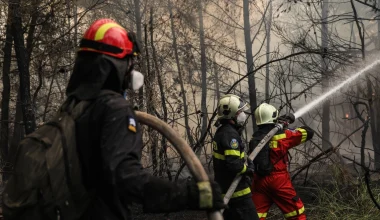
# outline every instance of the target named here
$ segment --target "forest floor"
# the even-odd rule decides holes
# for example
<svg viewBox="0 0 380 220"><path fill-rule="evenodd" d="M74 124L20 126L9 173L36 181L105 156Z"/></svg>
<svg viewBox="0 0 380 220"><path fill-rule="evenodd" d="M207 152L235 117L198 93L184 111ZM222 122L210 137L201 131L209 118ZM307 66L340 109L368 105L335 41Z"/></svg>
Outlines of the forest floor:
<svg viewBox="0 0 380 220"><path fill-rule="evenodd" d="M365 184L360 184L345 186L340 186L333 184L318 186L314 185L310 186L299 186L295 185L296 190L303 202L305 206L306 213L308 220L321 220L319 219L330 220L340 219L349 220L369 220L380 219L380 212L371 200L369 196ZM147 214L142 212L142 208L138 205L134 205L131 209L133 217L132 220L207 220L207 214L203 211L193 211L189 210L178 212L162 214ZM267 220L284 220L283 216L280 210L273 204L268 214ZM370 184L376 200L380 202L380 181L377 181ZM0 208L0 220L3 220L1 206ZM0 198L1 200L2 188L4 187L0 187Z"/></svg>
<svg viewBox="0 0 380 220"><path fill-rule="evenodd" d="M153 220L207 220L207 216L205 212L201 211L184 211L172 213L164 214L146 214L142 213L142 209L138 206L134 206L132 209L134 220L148 220L146 219ZM315 188L296 187L297 192L301 198L304 203L306 211L310 207L312 207L316 200L316 195L317 193ZM283 216L280 210L274 205L273 205L270 210L268 214L267 220L282 220ZM314 220L320 219L316 216L308 216L308 219L316 219Z"/></svg>

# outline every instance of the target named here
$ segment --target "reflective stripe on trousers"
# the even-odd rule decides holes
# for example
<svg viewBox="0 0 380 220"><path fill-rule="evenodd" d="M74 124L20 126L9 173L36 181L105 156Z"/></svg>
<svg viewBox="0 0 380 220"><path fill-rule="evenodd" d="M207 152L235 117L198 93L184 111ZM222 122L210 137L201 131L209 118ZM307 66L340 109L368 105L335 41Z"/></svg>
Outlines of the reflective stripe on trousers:
<svg viewBox="0 0 380 220"><path fill-rule="evenodd" d="M285 219L286 218L289 218L300 215L305 212L304 205L303 207L297 210L284 214Z"/></svg>

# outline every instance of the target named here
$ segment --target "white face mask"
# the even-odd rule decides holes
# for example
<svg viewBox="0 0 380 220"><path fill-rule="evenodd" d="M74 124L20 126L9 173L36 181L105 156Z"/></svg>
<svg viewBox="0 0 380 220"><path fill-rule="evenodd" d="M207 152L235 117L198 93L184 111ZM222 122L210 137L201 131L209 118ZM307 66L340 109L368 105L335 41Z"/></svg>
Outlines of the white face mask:
<svg viewBox="0 0 380 220"><path fill-rule="evenodd" d="M131 82L132 88L130 89L134 90L138 90L143 86L144 82L144 78L143 74L135 70L132 70L131 75Z"/></svg>
<svg viewBox="0 0 380 220"><path fill-rule="evenodd" d="M237 117L237 118L236 120L239 125L244 125L245 122L247 118L247 115L243 112L241 112Z"/></svg>

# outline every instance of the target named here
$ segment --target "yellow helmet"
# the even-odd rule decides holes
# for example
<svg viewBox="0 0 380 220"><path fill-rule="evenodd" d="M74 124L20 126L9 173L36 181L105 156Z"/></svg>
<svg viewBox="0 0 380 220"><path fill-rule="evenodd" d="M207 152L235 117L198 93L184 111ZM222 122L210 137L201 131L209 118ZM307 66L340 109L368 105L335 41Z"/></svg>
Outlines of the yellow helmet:
<svg viewBox="0 0 380 220"><path fill-rule="evenodd" d="M259 105L255 111L254 115L255 115L257 125L267 124L271 124L275 123L275 122L278 117L278 110L273 106L269 104L265 103L264 103L260 105Z"/></svg>
<svg viewBox="0 0 380 220"><path fill-rule="evenodd" d="M218 119L236 119L237 112L246 111L250 108L249 104L242 99L238 96L233 94L228 94L221 97L218 104Z"/></svg>

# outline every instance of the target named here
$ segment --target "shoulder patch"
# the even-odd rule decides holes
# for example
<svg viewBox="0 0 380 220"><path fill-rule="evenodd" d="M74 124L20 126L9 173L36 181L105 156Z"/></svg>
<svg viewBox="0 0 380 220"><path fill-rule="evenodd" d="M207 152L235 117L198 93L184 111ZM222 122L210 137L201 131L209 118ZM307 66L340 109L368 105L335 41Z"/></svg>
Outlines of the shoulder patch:
<svg viewBox="0 0 380 220"><path fill-rule="evenodd" d="M134 118L129 118L129 122L128 129L133 132L136 133L136 122Z"/></svg>
<svg viewBox="0 0 380 220"><path fill-rule="evenodd" d="M233 149L237 149L239 146L238 141L236 139L232 139L230 143L230 147Z"/></svg>

